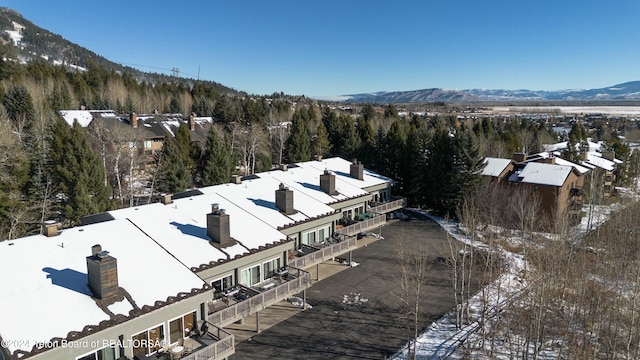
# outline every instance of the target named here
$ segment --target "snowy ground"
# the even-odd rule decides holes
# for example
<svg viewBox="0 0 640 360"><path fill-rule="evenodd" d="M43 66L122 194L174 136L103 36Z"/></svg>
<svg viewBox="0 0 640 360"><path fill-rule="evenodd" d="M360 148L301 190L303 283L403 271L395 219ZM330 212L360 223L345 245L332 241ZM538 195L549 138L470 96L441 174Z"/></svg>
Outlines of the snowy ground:
<svg viewBox="0 0 640 360"><path fill-rule="evenodd" d="M475 295L468 304L472 314L479 315L483 313L482 304L495 304L484 310L485 315L484 319L479 318L460 329L456 329L456 317L453 310L442 318L430 325L416 341L416 359L460 359L465 357L459 350L463 342L472 343L478 341L478 332L482 322L488 321L526 288L526 282L522 276L527 268L525 261L521 255L502 250L503 258L507 260L503 275ZM583 235L606 221L611 213L621 209L620 203L609 206L585 206L584 211L592 216L585 216L576 228L576 233ZM487 245L478 241L474 242L460 230L460 225L456 222L440 218L427 213L426 215L438 223L446 231L458 240L479 249L487 249ZM408 344L390 358L396 360L408 359ZM553 349L539 353L539 359L556 359ZM624 189L619 189L624 197L638 201L638 195ZM509 358L509 351L505 348L503 352L494 353L496 358Z"/></svg>

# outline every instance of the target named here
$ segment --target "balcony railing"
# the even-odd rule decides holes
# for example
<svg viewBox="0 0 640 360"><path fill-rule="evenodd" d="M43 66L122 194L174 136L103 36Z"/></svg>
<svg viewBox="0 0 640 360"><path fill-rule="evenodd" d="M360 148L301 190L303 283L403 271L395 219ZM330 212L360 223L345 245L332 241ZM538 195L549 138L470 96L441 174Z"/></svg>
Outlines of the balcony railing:
<svg viewBox="0 0 640 360"><path fill-rule="evenodd" d="M368 211L369 212L380 214L385 214L389 212L403 208L406 206L406 198L402 198L394 201L383 203L376 203L375 206L370 207Z"/></svg>
<svg viewBox="0 0 640 360"><path fill-rule="evenodd" d="M225 307L209 314L207 319L211 323L217 326L225 326L257 312L267 307L292 296L310 287L312 282L310 273L297 268L289 267L288 277L287 281L275 286L268 290L261 292L256 292L246 299Z"/></svg>
<svg viewBox="0 0 640 360"><path fill-rule="evenodd" d="M213 331L218 332L215 335L210 329L210 333L218 339L220 339L200 349L195 349L192 353L179 357L183 360L207 360L224 359L235 353L234 335L214 325Z"/></svg>
<svg viewBox="0 0 640 360"><path fill-rule="evenodd" d="M366 231L382 225L386 223L386 215L379 215L374 218L358 222L344 227L336 230L336 233L341 234L339 235L353 236Z"/></svg>
<svg viewBox="0 0 640 360"><path fill-rule="evenodd" d="M326 261L356 248L356 237L351 236L338 243L323 247L306 255L294 258L294 259L288 262L289 266L299 268L305 268Z"/></svg>

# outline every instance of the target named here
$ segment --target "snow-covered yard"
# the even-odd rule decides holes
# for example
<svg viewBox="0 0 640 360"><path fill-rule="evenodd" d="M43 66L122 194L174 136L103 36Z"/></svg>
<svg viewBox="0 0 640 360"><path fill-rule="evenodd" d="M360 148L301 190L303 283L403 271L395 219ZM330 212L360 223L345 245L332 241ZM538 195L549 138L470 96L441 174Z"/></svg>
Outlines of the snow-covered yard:
<svg viewBox="0 0 640 360"><path fill-rule="evenodd" d="M430 325L416 341L416 359L440 359L449 358L453 359L470 358L479 359L490 358L507 359L513 356L505 339L494 339L491 358L478 349L485 348L481 332L482 326L491 327L492 318L501 313L504 308L527 290L526 271L533 271L521 255L500 249L504 264L501 276L472 297L468 303L473 320L460 328L456 326L456 314L454 310ZM586 206L583 210L588 216L583 217L581 223L574 228L572 232L577 240L606 221L612 213L623 209L619 203L608 206ZM474 248L487 250L488 246L484 243L472 240L466 233L466 229L462 228L459 223L425 213L454 238ZM540 359L554 359L559 356L555 344L545 344L536 356ZM391 357L396 360L408 359L409 343ZM506 241L516 246L522 241L508 231L504 231ZM637 195L621 188L625 198L637 201ZM511 342L525 342L517 335L510 338ZM553 240L554 234L537 234L546 239ZM501 232L500 228L491 230L495 232Z"/></svg>

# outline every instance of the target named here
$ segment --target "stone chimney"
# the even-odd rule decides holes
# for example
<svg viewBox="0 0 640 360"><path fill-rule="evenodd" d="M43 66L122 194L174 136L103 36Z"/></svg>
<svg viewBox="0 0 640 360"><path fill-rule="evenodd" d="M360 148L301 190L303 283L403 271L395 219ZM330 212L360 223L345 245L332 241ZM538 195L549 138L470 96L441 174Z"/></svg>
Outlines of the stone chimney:
<svg viewBox="0 0 640 360"><path fill-rule="evenodd" d="M293 202L293 191L281 183L278 188L275 192L276 200L276 205L278 209L288 215L295 213Z"/></svg>
<svg viewBox="0 0 640 360"><path fill-rule="evenodd" d="M231 183L236 184L241 184L242 182L242 176L240 175L232 175L231 179Z"/></svg>
<svg viewBox="0 0 640 360"><path fill-rule="evenodd" d="M101 245L94 245L92 248L92 255L87 257L86 257L88 280L88 284L93 293L97 298L102 300L112 298L118 293L118 284L117 259L109 255L108 251L103 251Z"/></svg>
<svg viewBox="0 0 640 360"><path fill-rule="evenodd" d="M56 221L52 220L48 220L43 222L42 227L42 232L44 236L50 237L59 235L58 228L58 224Z"/></svg>
<svg viewBox="0 0 640 360"><path fill-rule="evenodd" d="M196 114L193 112L189 115L188 124L190 131L194 131L195 129L195 120Z"/></svg>
<svg viewBox="0 0 640 360"><path fill-rule="evenodd" d="M608 160L613 161L614 161L615 157L615 152L613 151L603 151L602 153L602 157Z"/></svg>
<svg viewBox="0 0 640 360"><path fill-rule="evenodd" d="M362 163L357 161L356 159L353 159L352 163L350 166L350 176L354 178L359 180L363 180L363 170L364 168Z"/></svg>
<svg viewBox="0 0 640 360"><path fill-rule="evenodd" d="M329 171L325 169L323 174L320 175L320 188L326 193L330 195L336 195L338 194L335 189L335 175L333 174Z"/></svg>
<svg viewBox="0 0 640 360"><path fill-rule="evenodd" d="M523 152L514 153L514 154L512 158L515 162L520 163L526 161L527 155Z"/></svg>
<svg viewBox="0 0 640 360"><path fill-rule="evenodd" d="M212 212L207 215L207 235L211 238L213 242L217 244L221 247L226 247L234 244L234 242L231 238L230 233L230 218L228 214L226 214L225 210L219 208L219 204L212 204Z"/></svg>
<svg viewBox="0 0 640 360"><path fill-rule="evenodd" d="M133 128L137 128L138 127L138 123L137 114L134 112L133 111L130 115L130 124Z"/></svg>

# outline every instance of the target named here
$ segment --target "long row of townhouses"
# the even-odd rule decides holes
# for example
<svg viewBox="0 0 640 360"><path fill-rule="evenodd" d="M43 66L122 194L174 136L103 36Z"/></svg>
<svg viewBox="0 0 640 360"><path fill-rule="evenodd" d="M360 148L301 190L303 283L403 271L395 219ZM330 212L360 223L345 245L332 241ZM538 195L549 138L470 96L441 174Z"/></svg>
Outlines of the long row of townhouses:
<svg viewBox="0 0 640 360"><path fill-rule="evenodd" d="M81 226L61 230L52 222L43 224L43 234L0 242L0 271L5 275L0 293L0 332L3 355L9 359L130 359L165 354L184 359L224 359L235 352L234 336L225 330L225 326L259 312L271 305L295 295L305 299L305 291L313 283L307 268L341 255L349 256L356 245L358 233L384 225L387 213L404 207L404 199L391 201L391 179L365 169L361 163L338 158L320 159L284 166L279 169L246 177L235 176L229 183L164 196L162 202L87 216Z"/></svg>

